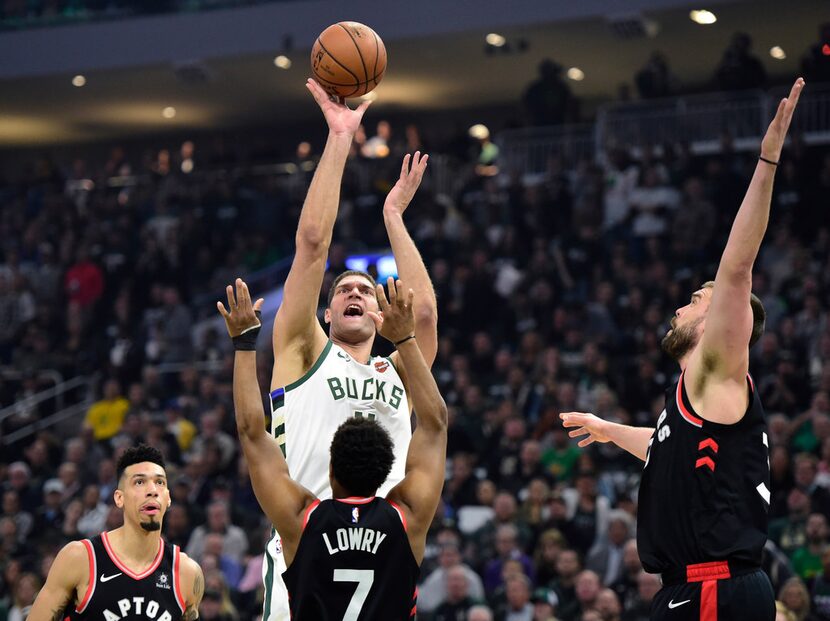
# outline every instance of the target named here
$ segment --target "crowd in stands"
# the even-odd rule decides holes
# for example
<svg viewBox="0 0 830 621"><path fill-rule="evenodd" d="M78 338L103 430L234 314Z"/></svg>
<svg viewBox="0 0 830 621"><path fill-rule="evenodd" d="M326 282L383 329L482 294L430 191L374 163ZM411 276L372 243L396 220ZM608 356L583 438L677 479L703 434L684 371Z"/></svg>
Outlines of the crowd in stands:
<svg viewBox="0 0 830 621"><path fill-rule="evenodd" d="M735 152L726 141L718 155L694 156L687 145L641 146L637 159L622 148L603 154L598 161L552 158L544 174L522 175L501 161L488 137L479 139L467 157L454 159L454 191L439 194L429 173L405 220L429 268L439 303L439 352L433 369L450 411L446 488L427 542L419 599L419 619L438 621L644 621L660 581L640 568L634 537L640 462L609 444L578 450L557 421L560 411L590 411L607 420L653 426L678 368L659 349L671 316L703 282L710 280L756 161L754 153ZM211 314L225 284L290 256L299 211L316 156L310 144L299 146L291 175L199 175L200 170L230 162L226 149L182 147L137 157L116 146L106 161L38 159L22 175L0 181L0 360L21 372L22 380L4 381L0 396L6 405L38 390L42 368L96 377L100 396L69 435L48 429L2 447L0 459L0 619L22 620L61 544L119 526L121 517L112 502L117 457L125 448L143 441L163 449L174 503L165 518L164 536L200 562L206 576L201 619L230 621L256 619L262 606L262 551L270 529L258 508L236 438L231 389L232 350L222 332L190 330L199 319ZM767 332L751 353L751 370L769 417L772 500L765 566L780 601L780 620L830 621L830 219L830 152L794 137L780 164L768 233L756 266L753 287L767 308ZM369 141L361 133L347 165L325 292L349 251L388 246L380 210L384 195L397 177L403 152L424 146L414 126L403 133L387 125ZM51 412L52 401L0 420L0 440ZM263 392L267 391L272 361L267 338L262 338L259 365ZM436 144L428 152L465 150ZM116 182L136 175L145 181L135 184Z"/></svg>

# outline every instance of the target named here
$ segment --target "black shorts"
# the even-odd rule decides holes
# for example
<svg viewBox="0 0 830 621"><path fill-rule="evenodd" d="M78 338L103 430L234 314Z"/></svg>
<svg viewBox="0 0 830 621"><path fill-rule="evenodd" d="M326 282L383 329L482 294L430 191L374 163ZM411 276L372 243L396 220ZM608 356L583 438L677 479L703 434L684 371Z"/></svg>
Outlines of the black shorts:
<svg viewBox="0 0 830 621"><path fill-rule="evenodd" d="M768 576L759 569L736 576L720 572L720 564L707 563L701 565L708 566L698 571L687 581L665 586L656 595L652 603L650 617L652 621L774 621L776 616L774 592ZM712 571L713 564L718 566L716 570Z"/></svg>

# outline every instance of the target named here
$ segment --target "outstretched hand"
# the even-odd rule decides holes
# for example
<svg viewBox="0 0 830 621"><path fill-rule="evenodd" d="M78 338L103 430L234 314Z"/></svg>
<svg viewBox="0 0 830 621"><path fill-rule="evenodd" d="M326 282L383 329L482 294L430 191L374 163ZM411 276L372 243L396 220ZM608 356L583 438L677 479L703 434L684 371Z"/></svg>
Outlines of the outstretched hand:
<svg viewBox="0 0 830 621"><path fill-rule="evenodd" d="M421 155L420 151L416 151L413 157L406 153L404 157L399 179L387 196L384 205L384 212L402 215L413 198L422 181L429 157L428 154Z"/></svg>
<svg viewBox="0 0 830 621"><path fill-rule="evenodd" d="M362 122L362 118L372 101L364 101L354 110L347 106L344 99L328 94L315 79L309 78L306 83L308 89L321 109L328 124L330 130L333 134L354 136Z"/></svg>
<svg viewBox="0 0 830 621"><path fill-rule="evenodd" d="M371 311L367 312L374 322L377 330L381 335L392 343L396 343L413 334L415 329L415 323L413 305L414 293L413 289L408 289L408 293L404 296L404 286L401 280L396 281L390 276L387 282L389 294L388 301L381 283L376 286L377 297L380 311L376 312Z"/></svg>
<svg viewBox="0 0 830 621"><path fill-rule="evenodd" d="M605 443L610 440L604 430L607 423L602 419L590 413L572 412L559 414L564 428L576 428L568 433L569 437L574 438L588 435L577 443L579 447L585 447L594 442Z"/></svg>
<svg viewBox="0 0 830 621"><path fill-rule="evenodd" d="M217 308L225 321L228 332L231 338L239 337L243 332L262 324L255 313L260 311L264 303L264 298L259 298L253 305L247 285L240 277L235 280L236 288L236 295L234 296L233 286L227 285L226 290L228 305L227 310L221 301L217 301Z"/></svg>
<svg viewBox="0 0 830 621"><path fill-rule="evenodd" d="M761 156L775 162L779 161L788 130L801 93L805 84L803 78L798 78L792 87L789 95L780 102L775 116L768 128L761 145Z"/></svg>

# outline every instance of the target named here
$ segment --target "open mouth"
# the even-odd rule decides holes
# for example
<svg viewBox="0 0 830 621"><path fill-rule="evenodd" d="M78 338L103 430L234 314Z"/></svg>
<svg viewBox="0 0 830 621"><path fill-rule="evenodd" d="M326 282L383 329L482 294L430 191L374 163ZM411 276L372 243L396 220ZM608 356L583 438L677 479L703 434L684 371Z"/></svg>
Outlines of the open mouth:
<svg viewBox="0 0 830 621"><path fill-rule="evenodd" d="M356 304L352 304L347 306L344 312L344 316L349 317L359 317L363 316L364 312L360 306Z"/></svg>
<svg viewBox="0 0 830 621"><path fill-rule="evenodd" d="M156 515L160 514L160 507L153 505L148 505L140 508L140 513L148 515Z"/></svg>

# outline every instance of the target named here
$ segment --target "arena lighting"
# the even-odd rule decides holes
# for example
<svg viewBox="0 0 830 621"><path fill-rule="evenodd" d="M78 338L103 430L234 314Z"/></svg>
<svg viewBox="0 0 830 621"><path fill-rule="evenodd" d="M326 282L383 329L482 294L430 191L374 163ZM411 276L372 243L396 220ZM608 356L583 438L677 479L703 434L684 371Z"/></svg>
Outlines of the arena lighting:
<svg viewBox="0 0 830 621"><path fill-rule="evenodd" d="M567 77L574 81L580 81L584 80L585 76L584 72L580 68L576 67L570 67L567 72Z"/></svg>
<svg viewBox="0 0 830 621"><path fill-rule="evenodd" d="M486 35L486 43L492 46L497 47L501 47L505 45L506 41L505 37L496 33L490 33Z"/></svg>
<svg viewBox="0 0 830 621"><path fill-rule="evenodd" d="M86 84L86 80L85 76L78 74L73 77L72 82L73 86L78 87L82 87Z"/></svg>
<svg viewBox="0 0 830 621"><path fill-rule="evenodd" d="M162 116L167 119L171 119L175 117L176 115L176 111L175 107L169 106L165 107L162 111Z"/></svg>
<svg viewBox="0 0 830 621"><path fill-rule="evenodd" d="M279 55L274 58L274 62L275 66L281 69L288 70L292 65L292 61L287 56L283 55Z"/></svg>
<svg viewBox="0 0 830 621"><path fill-rule="evenodd" d="M692 10L689 15L691 20L698 24L703 25L709 25L715 23L717 20L715 14L707 10Z"/></svg>
<svg viewBox="0 0 830 621"><path fill-rule="evenodd" d="M370 254L354 254L347 257L345 261L346 267L351 270L368 271L373 265L377 272L377 281L384 284L389 276L396 278L398 274L394 256L388 253L372 253Z"/></svg>
<svg viewBox="0 0 830 621"><path fill-rule="evenodd" d="M769 49L769 53L771 57L777 60L783 60L787 58L785 51L779 46L775 46Z"/></svg>

